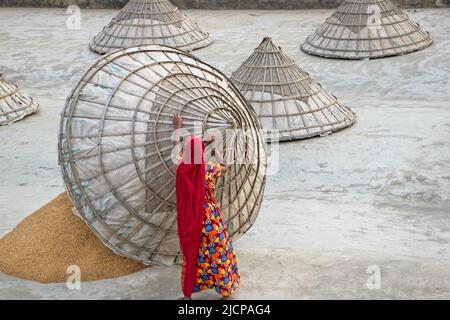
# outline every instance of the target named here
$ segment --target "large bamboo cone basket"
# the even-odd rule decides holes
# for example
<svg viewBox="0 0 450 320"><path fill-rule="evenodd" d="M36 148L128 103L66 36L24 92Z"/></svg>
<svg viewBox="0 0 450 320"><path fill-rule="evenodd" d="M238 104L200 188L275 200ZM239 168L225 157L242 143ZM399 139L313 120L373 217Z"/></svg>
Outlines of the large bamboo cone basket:
<svg viewBox="0 0 450 320"><path fill-rule="evenodd" d="M36 103L29 97L21 93L16 85L6 80L0 72L0 125L6 125L11 124L16 121L18 121L31 114L38 111L39 105Z"/></svg>
<svg viewBox="0 0 450 320"><path fill-rule="evenodd" d="M266 37L254 51L231 76L231 80L251 104L258 116L264 129L268 130L267 140L270 142L309 138L310 137L325 135L352 125L356 119L355 114L347 107L338 101L336 97L330 94L318 83L313 80L308 73L304 71L278 47L274 45L270 37Z"/></svg>
<svg viewBox="0 0 450 320"><path fill-rule="evenodd" d="M177 7L172 4L167 0L130 0L112 21L94 38L90 44L90 48L94 51L100 54L112 52L118 49L142 45L155 44L169 46L189 51L205 47L211 44L212 42L208 34L200 30L197 24L179 11Z"/></svg>
<svg viewBox="0 0 450 320"><path fill-rule="evenodd" d="M403 12L388 0L346 0L338 8L315 32L308 37L301 47L303 51L311 54L330 58L357 59L378 58L405 54L426 48L432 43L430 34L422 29L419 24L413 21Z"/></svg>
<svg viewBox="0 0 450 320"><path fill-rule="evenodd" d="M224 222L232 239L237 239L247 231L254 223L260 208L265 184L265 145L256 115L237 90L221 72L183 51L173 48L150 45L119 50L100 59L85 73L68 98L62 114L59 141L59 155L63 177L70 197L80 215L105 244L119 254L146 263L172 264L181 262L176 224L175 181L176 159L172 139L173 130L172 117L175 112L182 113L184 135L195 133L200 136L214 132L218 144L222 145L228 169L218 182L216 195ZM227 129L236 129L227 134Z"/></svg>

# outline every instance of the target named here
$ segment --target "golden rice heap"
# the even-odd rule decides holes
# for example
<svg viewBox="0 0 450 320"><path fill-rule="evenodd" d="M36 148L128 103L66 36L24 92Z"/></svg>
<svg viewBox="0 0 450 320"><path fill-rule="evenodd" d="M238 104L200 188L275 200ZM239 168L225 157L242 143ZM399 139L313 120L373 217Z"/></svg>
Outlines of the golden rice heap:
<svg viewBox="0 0 450 320"><path fill-rule="evenodd" d="M80 266L82 281L105 279L122 276L142 270L146 267L139 263L115 254L101 243L84 222L72 213L72 204L65 193L63 193L27 217L13 230L0 239L0 271L16 277L47 283L54 282L65 282L70 275L67 272L67 268L72 265Z"/></svg>

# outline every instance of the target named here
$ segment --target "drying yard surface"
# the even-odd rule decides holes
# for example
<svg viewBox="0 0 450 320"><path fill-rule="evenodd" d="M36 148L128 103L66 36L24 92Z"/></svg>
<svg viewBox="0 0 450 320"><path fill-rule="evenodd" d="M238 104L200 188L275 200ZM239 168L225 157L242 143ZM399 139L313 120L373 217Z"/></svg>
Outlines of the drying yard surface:
<svg viewBox="0 0 450 320"><path fill-rule="evenodd" d="M265 36L271 36L299 66L355 112L359 118L354 126L326 137L280 144L279 172L269 176L262 208L255 226L235 244L242 280L236 299L291 298L295 299L326 298L450 298L450 61L449 9L423 9L407 13L433 36L434 44L424 50L403 56L367 61L341 61L310 56L299 50L300 44L333 10L285 11L186 11L204 30L210 32L215 44L193 53L228 74L237 68ZM64 9L2 9L0 13L0 71L39 103L41 108L38 113L10 126L0 127L0 237L10 231L24 218L64 191L57 160L56 145L60 111L72 87L98 56L87 48L90 40L118 12L114 10L81 10L81 29L69 30L66 25L67 15ZM22 280L0 273L0 298L151 298L174 299L180 295L179 266L149 268L121 278L97 281L82 281L81 290L69 290L65 284L44 284ZM366 286L372 271L380 271L380 287ZM198 297L214 299L214 292L204 292Z"/></svg>

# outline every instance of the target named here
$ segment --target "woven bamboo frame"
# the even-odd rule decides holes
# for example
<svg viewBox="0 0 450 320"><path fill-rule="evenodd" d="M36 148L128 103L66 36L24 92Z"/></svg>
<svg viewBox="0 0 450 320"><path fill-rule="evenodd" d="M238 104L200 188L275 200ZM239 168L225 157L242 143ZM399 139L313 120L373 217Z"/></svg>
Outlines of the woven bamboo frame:
<svg viewBox="0 0 450 320"><path fill-rule="evenodd" d="M425 31L405 13L398 9L390 0L346 0L337 9L314 33L310 35L300 48L307 53L329 58L356 59L377 58L405 54L426 48L433 43L429 33Z"/></svg>
<svg viewBox="0 0 450 320"><path fill-rule="evenodd" d="M184 121L183 128L193 133L195 123L200 123L201 131L195 134L203 135L206 130L215 129L219 132L229 128L248 129L248 134L225 139L224 158L232 161L245 160L228 164L228 169L218 182L216 193L224 222L232 239L237 239L252 226L259 211L265 186L265 146L256 115L237 90L222 73L187 53L173 48L152 45L119 50L98 60L84 75L70 94L62 113L58 146L61 168L68 193L80 215L105 244L117 253L144 263L168 264L181 263L176 227L175 184L175 165L171 159L173 146L171 136L173 131L172 116L174 112L180 112Z"/></svg>
<svg viewBox="0 0 450 320"><path fill-rule="evenodd" d="M356 116L349 108L342 104L333 96L329 94L304 71L297 66L294 61L285 54L280 47L275 46L270 37L266 37L254 51L231 76L231 80L250 103L256 112L265 129L274 129L279 131L279 135L269 135L267 140L272 141L276 139L282 141L307 138L326 134L352 125L356 121Z"/></svg>
<svg viewBox="0 0 450 320"><path fill-rule="evenodd" d="M172 4L167 0L130 0L119 13L99 34L95 36L89 46L94 51L100 54L112 52L118 49L135 46L151 44L155 44L169 46L189 51L199 49L210 45L212 42L208 34L200 30L196 23L180 12L177 7Z"/></svg>
<svg viewBox="0 0 450 320"><path fill-rule="evenodd" d="M14 84L6 80L0 72L0 125L6 125L22 119L27 116L33 113L38 111L39 105L36 103L29 97L19 92L18 87Z"/></svg>

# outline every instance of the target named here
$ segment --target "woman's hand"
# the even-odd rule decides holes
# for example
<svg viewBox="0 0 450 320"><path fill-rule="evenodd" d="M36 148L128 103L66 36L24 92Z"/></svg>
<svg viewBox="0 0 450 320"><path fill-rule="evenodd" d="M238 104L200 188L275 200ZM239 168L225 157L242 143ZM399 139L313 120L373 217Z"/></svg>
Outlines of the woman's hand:
<svg viewBox="0 0 450 320"><path fill-rule="evenodd" d="M173 124L175 129L179 129L182 128L182 119L181 115L177 112L175 114L174 112L173 119Z"/></svg>
<svg viewBox="0 0 450 320"><path fill-rule="evenodd" d="M178 130L182 128L182 120L181 116L177 111L173 116L173 124L175 129L174 131L173 142L174 146L177 146L180 142L180 130Z"/></svg>
<svg viewBox="0 0 450 320"><path fill-rule="evenodd" d="M214 143L215 141L215 136L213 135L209 135L209 140L204 142L205 147L210 145ZM214 150L214 147L213 148Z"/></svg>
<svg viewBox="0 0 450 320"><path fill-rule="evenodd" d="M214 151L214 157L215 157L217 162L221 164L222 168L221 170L223 174L224 173L227 171L227 167L224 162L223 156L221 150L217 148L215 148Z"/></svg>

